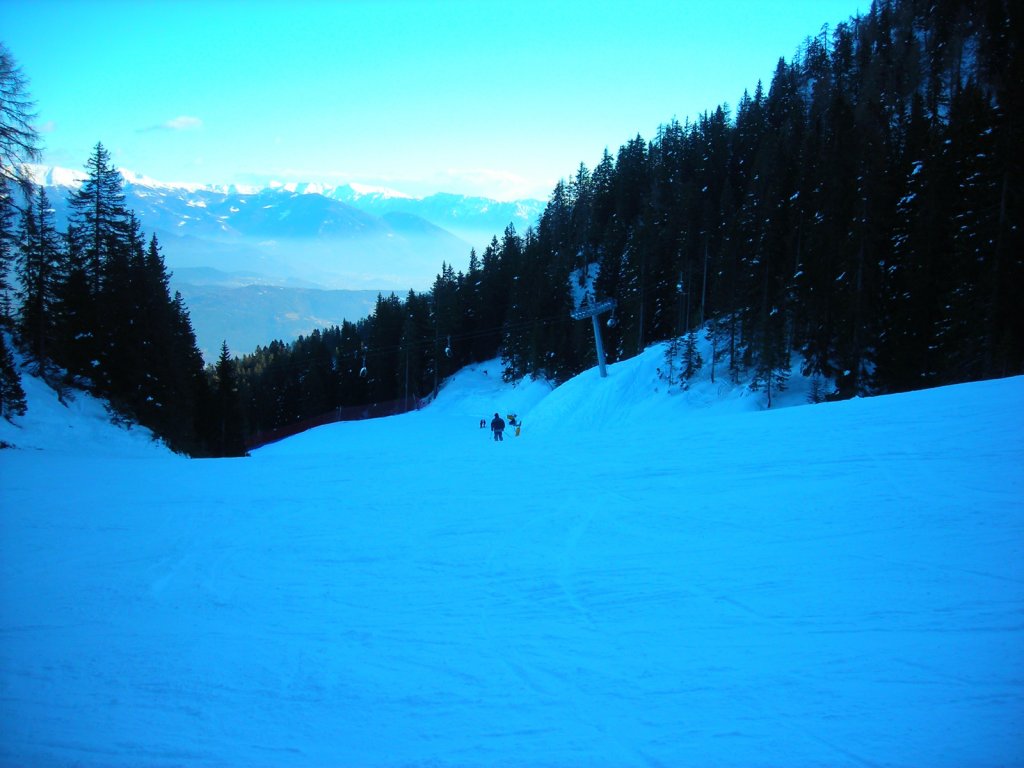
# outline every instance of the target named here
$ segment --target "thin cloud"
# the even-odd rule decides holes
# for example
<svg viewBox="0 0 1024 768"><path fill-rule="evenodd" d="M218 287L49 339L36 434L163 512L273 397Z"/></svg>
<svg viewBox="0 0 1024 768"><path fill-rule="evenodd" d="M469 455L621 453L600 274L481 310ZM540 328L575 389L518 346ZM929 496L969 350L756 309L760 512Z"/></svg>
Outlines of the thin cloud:
<svg viewBox="0 0 1024 768"><path fill-rule="evenodd" d="M544 184L539 184L534 180L530 180L510 171L488 168L450 169L444 173L447 183L467 189L473 194L504 201L546 196L547 192L541 193Z"/></svg>
<svg viewBox="0 0 1024 768"><path fill-rule="evenodd" d="M177 132L197 129L202 127L203 123L199 117L181 115L159 124L150 126L142 129L138 132L167 131Z"/></svg>

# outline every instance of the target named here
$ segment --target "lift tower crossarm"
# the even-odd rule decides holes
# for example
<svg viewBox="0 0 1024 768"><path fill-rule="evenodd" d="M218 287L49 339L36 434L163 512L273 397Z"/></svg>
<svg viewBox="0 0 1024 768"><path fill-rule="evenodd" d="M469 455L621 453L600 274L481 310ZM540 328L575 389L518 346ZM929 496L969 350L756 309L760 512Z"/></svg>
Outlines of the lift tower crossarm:
<svg viewBox="0 0 1024 768"><path fill-rule="evenodd" d="M613 298L593 304L585 305L570 313L572 318L578 320L588 318L592 319L599 370L601 378L607 376L604 350L598 316L603 313L614 309L617 303Z"/></svg>

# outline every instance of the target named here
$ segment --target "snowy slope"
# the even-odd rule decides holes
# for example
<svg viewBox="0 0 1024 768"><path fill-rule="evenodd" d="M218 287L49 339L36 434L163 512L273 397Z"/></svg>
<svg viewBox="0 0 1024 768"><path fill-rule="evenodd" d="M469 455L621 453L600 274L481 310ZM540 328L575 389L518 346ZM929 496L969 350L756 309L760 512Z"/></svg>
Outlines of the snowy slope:
<svg viewBox="0 0 1024 768"><path fill-rule="evenodd" d="M173 455L147 428L127 423L113 424L105 403L82 391L67 391L62 399L42 381L34 376L23 374L22 384L29 407L27 413L13 422L0 418L0 441L24 450L44 451L57 461L73 460L82 456L95 455L129 458ZM52 454L59 454L63 458L55 459ZM0 453L0 470L4 454Z"/></svg>
<svg viewBox="0 0 1024 768"><path fill-rule="evenodd" d="M323 427L232 461L186 461L143 441L129 454L83 438L76 449L0 451L0 764L44 766L1005 766L1024 765L1024 378L1009 379L880 398L762 411L759 396L704 380L682 393L658 379L660 349L609 368L607 380L590 371L554 391L543 382L503 385L495 363L465 370L421 413ZM477 422L495 411L523 416L523 434L496 445Z"/></svg>

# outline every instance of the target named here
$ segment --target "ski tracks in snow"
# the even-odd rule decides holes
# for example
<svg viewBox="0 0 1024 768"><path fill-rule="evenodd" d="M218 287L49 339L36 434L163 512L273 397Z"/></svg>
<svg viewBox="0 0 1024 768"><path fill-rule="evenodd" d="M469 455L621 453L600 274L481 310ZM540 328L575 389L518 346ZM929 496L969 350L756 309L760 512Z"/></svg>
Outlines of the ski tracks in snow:
<svg viewBox="0 0 1024 768"><path fill-rule="evenodd" d="M579 590L580 553L589 550L588 535L607 512L594 504L566 503L564 484L561 488L540 488L524 497L515 522L499 521L493 527L493 537L483 570L488 579L488 599L479 605L478 641L528 694L529 708L521 712L530 722L547 724L545 729L522 737L548 743L539 753L555 756L573 743L569 755L589 754L594 761L609 760L617 765L662 766L640 746L641 741L628 738L634 729L608 713L615 710L622 717L637 718L642 711L621 694L632 681L615 677L616 663L603 663L628 653L614 634L604 630ZM592 744L603 744L600 752L593 751Z"/></svg>

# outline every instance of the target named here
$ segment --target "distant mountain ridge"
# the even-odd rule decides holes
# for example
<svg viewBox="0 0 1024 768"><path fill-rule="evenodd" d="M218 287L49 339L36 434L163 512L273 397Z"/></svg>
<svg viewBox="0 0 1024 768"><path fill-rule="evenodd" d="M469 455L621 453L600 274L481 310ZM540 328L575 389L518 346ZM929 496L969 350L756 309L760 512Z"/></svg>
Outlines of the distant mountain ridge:
<svg viewBox="0 0 1024 768"><path fill-rule="evenodd" d="M546 202L529 198L508 202L442 192L419 198L391 189L348 183L333 185L308 182L272 182L266 185L213 185L160 181L120 168L128 204L138 214L144 226L175 235L219 239L232 236L311 237L350 237L356 234L383 235L429 232L418 218L464 242L462 259L467 260L469 247L483 248L493 236L499 236L510 223L520 232L537 222ZM29 166L34 182L66 192L79 187L86 174L58 166ZM356 211L373 218L359 217Z"/></svg>
<svg viewBox="0 0 1024 768"><path fill-rule="evenodd" d="M367 316L378 292L426 291L445 262L465 269L473 246L480 250L511 223L521 232L536 222L545 204L534 199L508 203L443 193L417 199L395 191L352 184L277 183L261 186L167 183L121 169L126 204L138 217L144 234L157 236L172 277L171 289L180 291L190 309L199 344L208 361L214 358L225 340L233 352L244 353L276 339L289 341L312 330ZM32 180L48 189L58 228L66 228L69 195L81 185L87 174L61 167L29 166Z"/></svg>
<svg viewBox="0 0 1024 768"><path fill-rule="evenodd" d="M519 232L536 223L546 204L544 201L530 199L502 202L487 198L466 196L448 193L438 193L422 198L409 197L389 190L378 190L347 184L324 192L325 196L347 203L365 211L378 214L399 213L415 215L456 234L479 248L487 244L492 236L499 236L511 222Z"/></svg>

